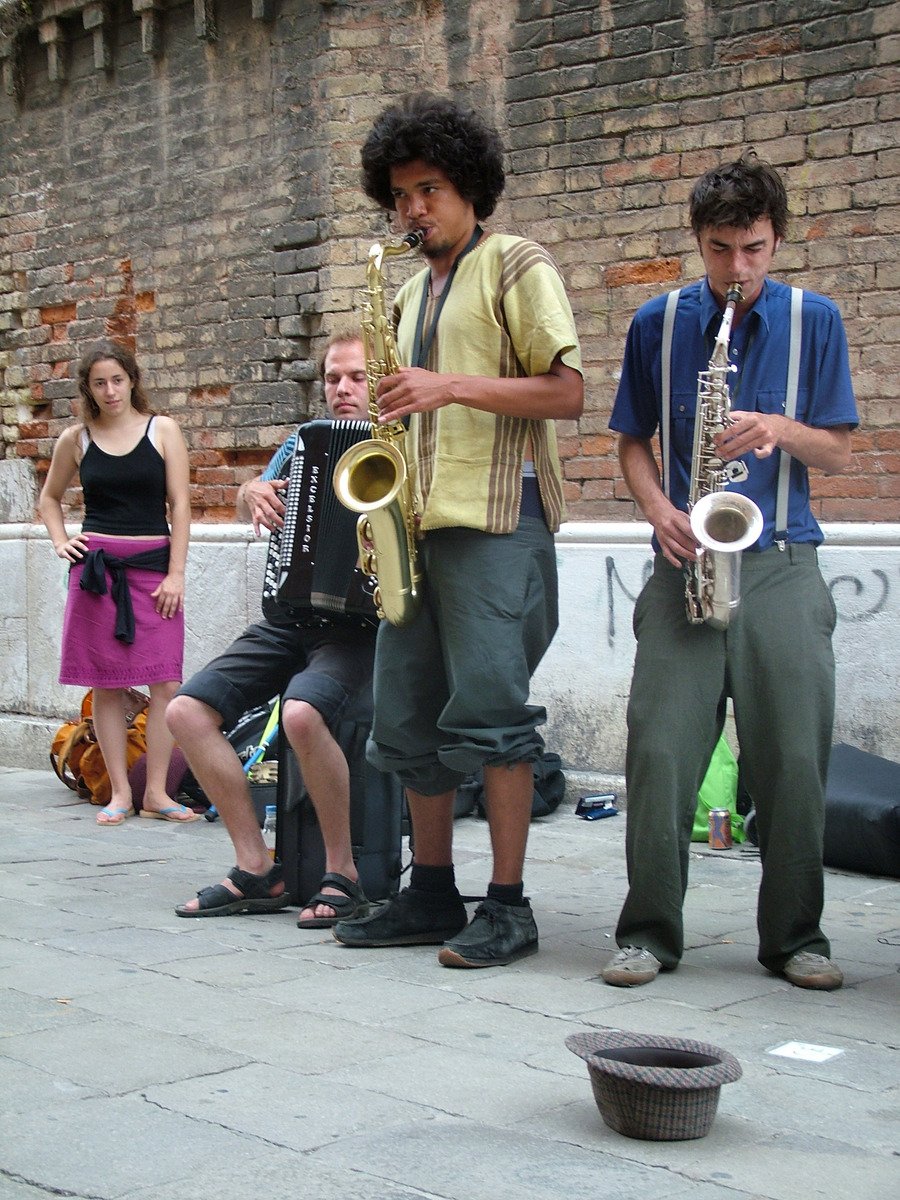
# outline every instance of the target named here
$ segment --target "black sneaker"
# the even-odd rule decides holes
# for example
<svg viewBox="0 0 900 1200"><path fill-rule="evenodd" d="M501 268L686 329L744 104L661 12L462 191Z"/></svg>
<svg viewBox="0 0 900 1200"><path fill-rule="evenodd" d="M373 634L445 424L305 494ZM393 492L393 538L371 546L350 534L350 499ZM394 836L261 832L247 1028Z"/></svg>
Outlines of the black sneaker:
<svg viewBox="0 0 900 1200"><path fill-rule="evenodd" d="M477 968L509 964L517 959L538 952L538 932L530 905L507 905L488 898L479 905L470 924L459 936L447 941L438 955L438 962L445 966Z"/></svg>
<svg viewBox="0 0 900 1200"><path fill-rule="evenodd" d="M467 920L466 909L458 893L431 893L411 888L406 888L370 916L356 920L339 921L332 928L333 935L342 944L353 947L380 947L424 944L429 945L441 944L465 928Z"/></svg>

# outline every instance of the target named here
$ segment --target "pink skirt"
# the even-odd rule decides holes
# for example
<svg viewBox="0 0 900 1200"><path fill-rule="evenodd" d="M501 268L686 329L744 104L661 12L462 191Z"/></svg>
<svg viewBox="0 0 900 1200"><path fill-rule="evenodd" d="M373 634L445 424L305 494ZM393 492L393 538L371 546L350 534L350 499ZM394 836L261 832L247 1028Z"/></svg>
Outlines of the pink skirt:
<svg viewBox="0 0 900 1200"><path fill-rule="evenodd" d="M165 620L157 612L151 594L165 577L159 572L136 568L127 569L135 622L135 639L131 645L115 639L116 607L112 597L110 574L106 574L107 594L99 595L82 590L79 585L83 567L77 563L70 570L63 627L60 683L87 687L120 688L183 680L184 610ZM168 538L133 540L88 534L89 549L101 548L117 557L125 558L136 553L168 545Z"/></svg>

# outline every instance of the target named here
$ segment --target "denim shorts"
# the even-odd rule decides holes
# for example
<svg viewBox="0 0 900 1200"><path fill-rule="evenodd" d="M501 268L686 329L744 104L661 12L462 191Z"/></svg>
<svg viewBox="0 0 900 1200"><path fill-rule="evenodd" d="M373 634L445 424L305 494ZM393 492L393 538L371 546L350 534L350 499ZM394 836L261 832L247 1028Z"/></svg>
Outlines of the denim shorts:
<svg viewBox="0 0 900 1200"><path fill-rule="evenodd" d="M372 679L375 637L375 628L336 625L307 627L295 625L280 625L264 621L250 626L227 650L191 677L177 693L200 700L220 714L225 729L233 727L244 712L266 702L275 696L308 702L319 712L329 727L334 728L350 700Z"/></svg>

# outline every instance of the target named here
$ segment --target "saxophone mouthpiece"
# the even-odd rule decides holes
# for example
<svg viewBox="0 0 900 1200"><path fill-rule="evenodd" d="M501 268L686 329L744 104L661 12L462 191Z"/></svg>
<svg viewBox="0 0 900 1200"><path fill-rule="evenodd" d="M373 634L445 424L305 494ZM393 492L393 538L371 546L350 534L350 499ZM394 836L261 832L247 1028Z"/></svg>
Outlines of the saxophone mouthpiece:
<svg viewBox="0 0 900 1200"><path fill-rule="evenodd" d="M743 298L743 290L740 282L734 282L729 285L725 299L727 304L739 304Z"/></svg>
<svg viewBox="0 0 900 1200"><path fill-rule="evenodd" d="M425 240L424 234L421 230L417 229L409 232L402 238L402 242L412 249L418 248Z"/></svg>

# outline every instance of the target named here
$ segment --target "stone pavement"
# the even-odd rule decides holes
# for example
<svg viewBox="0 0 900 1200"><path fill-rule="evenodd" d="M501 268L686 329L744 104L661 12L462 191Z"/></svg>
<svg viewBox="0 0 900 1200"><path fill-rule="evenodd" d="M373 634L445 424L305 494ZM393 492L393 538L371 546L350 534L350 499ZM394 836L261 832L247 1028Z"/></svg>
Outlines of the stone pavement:
<svg viewBox="0 0 900 1200"><path fill-rule="evenodd" d="M297 931L296 912L195 921L176 919L172 906L220 877L232 862L225 828L202 820L185 827L134 819L117 828L96 829L94 809L75 800L50 773L4 769L0 773L3 838L0 848L0 1198L22 1200L56 1195L107 1200L209 1200L237 1196L295 1200L568 1200L580 1196L676 1200L895 1200L900 1194L898 1145L900 886L894 881L828 870L825 926L847 979L843 991L805 993L766 973L755 961L754 912L759 863L752 850L714 852L697 845L686 909L689 949L679 970L642 989L613 989L598 982L624 891L624 815L588 824L566 807L532 826L527 882L541 932L542 952L508 968L459 972L438 967L433 947L355 951L338 946L327 931ZM710 1041L739 1057L744 1078L724 1087L710 1136L687 1142L641 1142L612 1133L599 1119L584 1063L563 1045L570 1032L609 1027ZM472 892L484 886L488 853L485 823L469 817L456 824L460 884ZM823 1062L775 1056L770 1051L792 1041L841 1051Z"/></svg>

